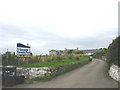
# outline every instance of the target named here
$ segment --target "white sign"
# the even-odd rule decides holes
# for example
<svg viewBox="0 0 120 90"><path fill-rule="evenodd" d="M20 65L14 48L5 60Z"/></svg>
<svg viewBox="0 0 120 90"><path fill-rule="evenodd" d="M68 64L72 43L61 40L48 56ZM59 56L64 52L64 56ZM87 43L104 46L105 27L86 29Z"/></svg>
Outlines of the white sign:
<svg viewBox="0 0 120 90"><path fill-rule="evenodd" d="M31 53L30 48L22 47L17 47L17 55L30 55L30 51Z"/></svg>

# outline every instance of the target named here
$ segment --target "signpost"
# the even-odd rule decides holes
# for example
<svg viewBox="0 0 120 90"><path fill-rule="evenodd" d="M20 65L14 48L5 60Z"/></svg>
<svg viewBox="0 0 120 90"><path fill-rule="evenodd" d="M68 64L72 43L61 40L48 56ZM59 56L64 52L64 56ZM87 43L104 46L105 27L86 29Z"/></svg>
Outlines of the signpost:
<svg viewBox="0 0 120 90"><path fill-rule="evenodd" d="M20 43L17 43L17 52L18 64L19 66L20 61L19 63L20 59L21 58L25 58L27 62L28 65L29 61L28 61L30 57L31 49L31 47L27 45L27 46Z"/></svg>

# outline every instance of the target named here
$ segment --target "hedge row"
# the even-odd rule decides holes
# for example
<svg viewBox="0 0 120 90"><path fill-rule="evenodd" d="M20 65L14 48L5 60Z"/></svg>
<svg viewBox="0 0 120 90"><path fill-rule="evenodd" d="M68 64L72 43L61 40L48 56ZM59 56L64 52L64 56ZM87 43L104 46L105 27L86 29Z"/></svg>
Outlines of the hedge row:
<svg viewBox="0 0 120 90"><path fill-rule="evenodd" d="M108 48L107 57L107 61L109 65L109 66L113 64L120 66L120 36L118 37L114 40L113 41L109 46Z"/></svg>

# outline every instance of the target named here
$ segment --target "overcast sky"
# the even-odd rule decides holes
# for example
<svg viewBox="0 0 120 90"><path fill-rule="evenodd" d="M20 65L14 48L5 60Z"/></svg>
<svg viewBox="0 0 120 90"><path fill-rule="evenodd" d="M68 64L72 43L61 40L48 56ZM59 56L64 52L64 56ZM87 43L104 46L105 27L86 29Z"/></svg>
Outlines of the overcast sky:
<svg viewBox="0 0 120 90"><path fill-rule="evenodd" d="M5 52L8 48L9 51L16 51L16 44L18 43L22 43L26 45L28 42L30 46L31 46L33 54L48 54L48 51L52 49L57 49L74 48L85 49L102 48L106 48L118 34L118 0L0 0L0 53L1 53Z"/></svg>

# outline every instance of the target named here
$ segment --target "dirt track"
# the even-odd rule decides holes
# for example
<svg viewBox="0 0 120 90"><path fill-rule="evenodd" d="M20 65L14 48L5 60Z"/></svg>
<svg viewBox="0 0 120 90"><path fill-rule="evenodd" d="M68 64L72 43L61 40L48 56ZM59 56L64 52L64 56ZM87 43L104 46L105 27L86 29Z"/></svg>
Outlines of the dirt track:
<svg viewBox="0 0 120 90"><path fill-rule="evenodd" d="M116 88L118 87L118 83L110 78L110 77L107 76L105 72L105 62L101 60L93 60L92 62L82 67L67 73L63 75L57 77L50 81L46 82L40 82L33 84L23 84L15 86L14 88L18 88L16 87L21 88L19 87L24 88Z"/></svg>

